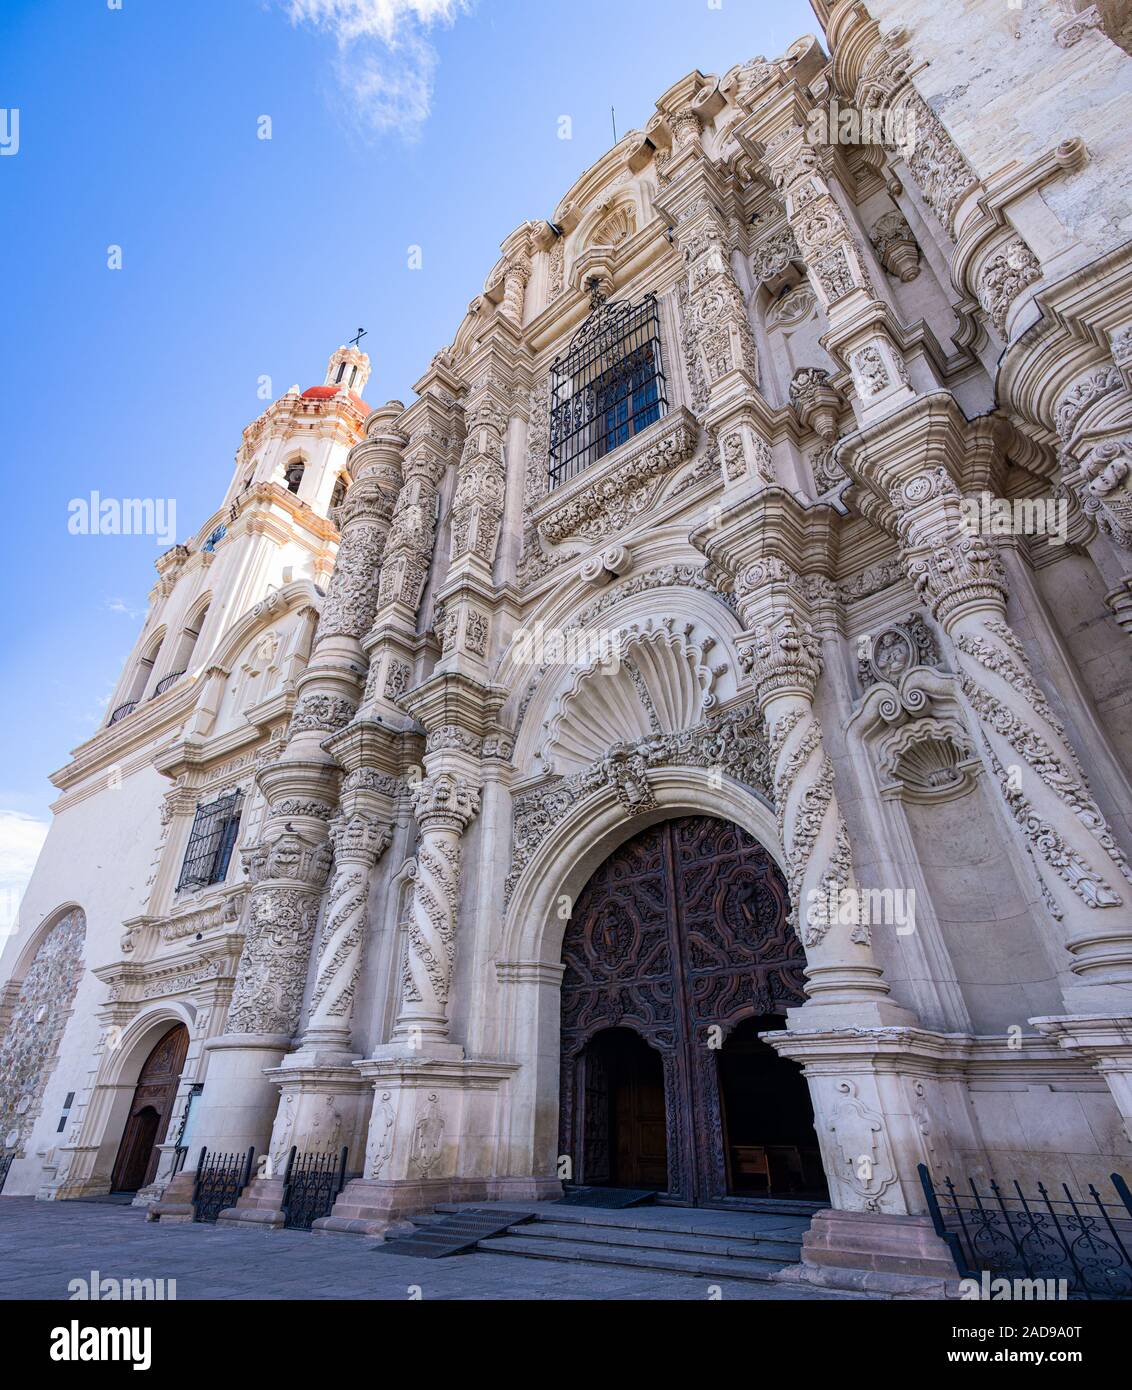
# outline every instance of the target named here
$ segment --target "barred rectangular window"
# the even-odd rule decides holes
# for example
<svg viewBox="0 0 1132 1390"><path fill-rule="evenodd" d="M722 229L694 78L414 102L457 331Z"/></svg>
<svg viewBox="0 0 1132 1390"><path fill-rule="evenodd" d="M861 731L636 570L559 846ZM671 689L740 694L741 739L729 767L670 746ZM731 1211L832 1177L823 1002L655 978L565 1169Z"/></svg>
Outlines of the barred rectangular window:
<svg viewBox="0 0 1132 1390"><path fill-rule="evenodd" d="M240 821L242 793L237 790L210 803L197 807L176 891L221 882L226 876Z"/></svg>
<svg viewBox="0 0 1132 1390"><path fill-rule="evenodd" d="M654 295L648 294L637 304L614 302L603 304L587 319L565 355L551 364L550 488L561 485L660 418L667 410L666 387L662 364L658 306Z"/></svg>

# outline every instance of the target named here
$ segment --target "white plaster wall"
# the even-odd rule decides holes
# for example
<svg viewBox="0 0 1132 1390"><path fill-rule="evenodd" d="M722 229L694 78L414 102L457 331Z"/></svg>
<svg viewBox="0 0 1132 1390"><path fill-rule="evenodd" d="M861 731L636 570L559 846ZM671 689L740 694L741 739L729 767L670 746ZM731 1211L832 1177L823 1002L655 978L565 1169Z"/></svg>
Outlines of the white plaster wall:
<svg viewBox="0 0 1132 1390"><path fill-rule="evenodd" d="M67 1091L82 1091L101 1039L95 1011L106 1000L107 988L92 972L94 968L121 960L122 921L145 911L152 860L161 829L159 807L169 783L148 766L124 778L116 789L105 786L55 816L21 906L17 934L9 940L0 963L0 979L7 980L37 928L64 903L77 903L87 919L83 974L60 1045L57 1065L44 1090L43 1103L24 1159L14 1162L5 1185L5 1195L30 1195L38 1189L42 1159L37 1153L57 1146L67 1135L55 1133Z"/></svg>

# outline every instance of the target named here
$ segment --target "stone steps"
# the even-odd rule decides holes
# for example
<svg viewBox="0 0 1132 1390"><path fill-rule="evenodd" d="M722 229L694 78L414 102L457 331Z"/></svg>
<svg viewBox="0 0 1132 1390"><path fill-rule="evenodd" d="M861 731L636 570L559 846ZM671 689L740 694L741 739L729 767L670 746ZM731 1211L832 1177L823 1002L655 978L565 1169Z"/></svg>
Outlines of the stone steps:
<svg viewBox="0 0 1132 1390"><path fill-rule="evenodd" d="M609 1265L630 1269L654 1269L700 1277L766 1281L773 1280L783 1265L749 1258L735 1258L717 1254L568 1240L541 1241L515 1237L504 1237L484 1241L478 1247L479 1252L567 1262Z"/></svg>
<svg viewBox="0 0 1132 1390"><path fill-rule="evenodd" d="M438 1209L438 1215L424 1220L410 1233L388 1239L376 1248L377 1253L404 1255L426 1258L442 1258L470 1252L485 1238L507 1230L521 1229L522 1216L508 1210L478 1209Z"/></svg>
<svg viewBox="0 0 1132 1390"><path fill-rule="evenodd" d="M664 1250L767 1261L777 1267L798 1261L801 1256L801 1240L790 1242L779 1240L737 1240L729 1237L657 1230L636 1230L539 1220L528 1224L509 1227L505 1237L538 1240L567 1241L573 1243L613 1245L620 1249Z"/></svg>
<svg viewBox="0 0 1132 1390"><path fill-rule="evenodd" d="M777 1210L757 1213L681 1208L587 1209L547 1203L534 1210L514 1208L516 1222L498 1235L485 1236L476 1246L477 1252L636 1269L653 1269L715 1279L774 1280L800 1263L802 1238L811 1215Z"/></svg>

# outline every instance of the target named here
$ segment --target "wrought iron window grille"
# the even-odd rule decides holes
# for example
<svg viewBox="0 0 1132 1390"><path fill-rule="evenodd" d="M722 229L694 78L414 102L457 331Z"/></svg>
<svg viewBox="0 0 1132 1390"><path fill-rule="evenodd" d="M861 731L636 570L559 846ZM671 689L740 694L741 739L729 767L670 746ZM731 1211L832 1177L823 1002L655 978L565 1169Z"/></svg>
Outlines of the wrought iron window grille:
<svg viewBox="0 0 1132 1390"><path fill-rule="evenodd" d="M576 335L567 353L551 365L551 410L548 470L551 489L568 481L668 413L668 400L663 368L658 306L655 295L649 294L636 304L625 301L600 302Z"/></svg>
<svg viewBox="0 0 1132 1390"><path fill-rule="evenodd" d="M210 803L197 807L176 891L222 882L226 876L240 824L242 793L238 789Z"/></svg>
<svg viewBox="0 0 1132 1390"><path fill-rule="evenodd" d="M1012 1195L993 1180L981 1192L972 1178L967 1189L958 1188L948 1176L938 1187L924 1163L917 1168L936 1232L949 1246L960 1277L978 1280L985 1273L999 1278L1064 1281L1069 1299L1132 1300L1132 1193L1122 1175L1113 1172L1110 1179L1119 1202L1106 1201L1091 1183L1086 1197L1076 1196L1062 1183L1063 1197L1053 1195L1041 1181L1036 1184L1036 1193L1027 1194L1015 1180Z"/></svg>

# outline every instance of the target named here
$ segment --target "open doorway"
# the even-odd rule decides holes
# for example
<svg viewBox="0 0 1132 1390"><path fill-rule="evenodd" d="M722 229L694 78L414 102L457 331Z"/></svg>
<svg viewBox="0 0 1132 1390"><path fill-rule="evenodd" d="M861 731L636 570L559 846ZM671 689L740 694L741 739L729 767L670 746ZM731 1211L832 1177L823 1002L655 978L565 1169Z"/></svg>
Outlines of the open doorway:
<svg viewBox="0 0 1132 1390"><path fill-rule="evenodd" d="M668 1189L665 1097L662 1059L659 1054L631 1029L615 1028L602 1031L587 1044L582 1060L585 1123L582 1182L588 1185Z"/></svg>
<svg viewBox="0 0 1132 1390"><path fill-rule="evenodd" d="M757 1034L785 1027L785 1019L775 1014L746 1019L729 1034L718 1056L721 1109L724 1128L729 1192L739 1196L768 1196L828 1200L828 1190L823 1171L808 1087L798 1065L780 1056Z"/></svg>

